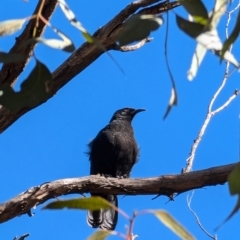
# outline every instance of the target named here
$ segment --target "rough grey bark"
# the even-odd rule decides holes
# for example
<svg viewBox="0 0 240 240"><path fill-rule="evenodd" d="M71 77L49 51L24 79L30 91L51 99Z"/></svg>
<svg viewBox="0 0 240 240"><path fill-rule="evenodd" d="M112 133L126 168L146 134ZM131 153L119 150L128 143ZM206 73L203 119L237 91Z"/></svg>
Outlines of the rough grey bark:
<svg viewBox="0 0 240 240"><path fill-rule="evenodd" d="M25 213L31 215L31 208L42 204L48 200L54 198L64 195L80 193L78 194L89 193L99 193L121 195L164 195L172 198L175 193L179 194L191 190L209 186L213 186L226 183L229 174L236 164L228 164L230 165L225 165L187 173L171 175L165 175L157 177L134 179L126 179L108 178L96 176L92 176L76 178L64 179L42 184L31 188L4 203L0 204L0 224Z"/></svg>
<svg viewBox="0 0 240 240"><path fill-rule="evenodd" d="M111 20L104 26L96 31L93 35L107 50L122 50L116 48L115 39L116 35L121 31L121 25L128 17L140 10L141 13L154 14L165 12L174 8L180 5L178 1L167 3L168 1L159 3L161 0L139 0L131 3L121 11ZM94 44L84 43L64 62L52 73L53 79L52 96L66 84L96 60L100 56L105 52ZM19 75L23 70L28 61L31 54L35 46L31 46L19 52L19 47L26 39L30 38L35 24L35 20L30 21L21 35L18 39L10 52L19 53L23 53L27 55L26 59L21 63L4 64L0 72L0 84L5 83L12 85L14 84ZM31 109L22 109L16 113L12 113L3 107L0 110L0 133L1 133L14 123L14 122ZM49 19L55 8L58 0L46 0L43 10L43 14L46 19ZM38 28L38 37L42 34L45 26L41 23ZM37 6L34 12L35 13L40 6ZM159 4L151 6L155 3ZM39 5L41 1L39 1Z"/></svg>

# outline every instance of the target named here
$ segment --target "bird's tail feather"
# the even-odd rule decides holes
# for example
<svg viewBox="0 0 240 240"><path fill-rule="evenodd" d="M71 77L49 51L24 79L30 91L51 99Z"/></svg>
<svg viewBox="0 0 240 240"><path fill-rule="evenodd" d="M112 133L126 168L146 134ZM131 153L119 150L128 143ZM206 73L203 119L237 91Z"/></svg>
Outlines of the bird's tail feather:
<svg viewBox="0 0 240 240"><path fill-rule="evenodd" d="M102 210L98 210L100 211L88 211L87 216L87 221L88 225L94 228L96 228L100 226L102 222Z"/></svg>
<svg viewBox="0 0 240 240"><path fill-rule="evenodd" d="M108 230L114 230L116 226L118 219L118 212L113 209L114 208L110 208L108 209L103 209L96 211L88 211L87 217L87 221L90 226L94 228L98 228L97 227ZM101 197L105 199L115 206L116 207L118 207L118 200L116 195L103 195L99 197Z"/></svg>

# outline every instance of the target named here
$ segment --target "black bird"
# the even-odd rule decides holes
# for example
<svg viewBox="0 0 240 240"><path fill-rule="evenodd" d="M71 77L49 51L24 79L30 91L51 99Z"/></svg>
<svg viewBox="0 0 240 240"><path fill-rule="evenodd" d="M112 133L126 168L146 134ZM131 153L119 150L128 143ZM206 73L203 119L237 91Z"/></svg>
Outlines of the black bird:
<svg viewBox="0 0 240 240"><path fill-rule="evenodd" d="M138 147L134 135L133 129L131 123L135 115L140 112L146 109L140 109L124 108L115 112L107 126L103 128L89 144L90 172L91 175L99 174L106 177L127 178L130 176L130 172L134 164L136 163L138 155ZM87 221L90 226L94 228L100 228L108 230L114 230L116 226L118 218L118 212L111 208L109 209L102 209L98 211L88 211L87 217ZM112 195L92 194L92 196L99 196L107 200L117 207L118 207L118 200L116 195Z"/></svg>

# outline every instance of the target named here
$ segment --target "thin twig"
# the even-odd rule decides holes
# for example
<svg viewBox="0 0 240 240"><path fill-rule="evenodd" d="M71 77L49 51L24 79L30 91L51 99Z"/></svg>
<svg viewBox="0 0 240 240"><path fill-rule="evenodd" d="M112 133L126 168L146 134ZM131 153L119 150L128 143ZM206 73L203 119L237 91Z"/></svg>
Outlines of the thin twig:
<svg viewBox="0 0 240 240"><path fill-rule="evenodd" d="M212 116L213 115L219 112L228 106L231 102L232 101L240 94L240 91L239 90L235 90L231 97L229 97L229 98L224 104L214 111L212 112Z"/></svg>
<svg viewBox="0 0 240 240"><path fill-rule="evenodd" d="M84 43L64 62L52 73L53 77L52 96L55 96L56 92L60 90L63 86L73 79L76 75L80 73L85 69L105 52L94 45L95 44ZM163 7L162 11L168 11L178 6L177 2L173 2L172 4L168 4L159 0L138 0L130 3L124 8L105 25L97 30L93 35L107 50L112 50L115 45L115 40L117 35L121 30L122 23L132 15L144 8L152 6L151 10L154 11L154 6L152 5L158 2L162 2ZM23 62L4 64L0 73L0 83L6 83L10 85L14 84L15 80L19 77L31 55L34 48L33 44L29 46L23 47L19 52L19 46L33 36L31 35L35 26L35 20L31 20L26 28L27 34L24 34L19 37L17 42L10 52L13 53L21 53L26 55L29 57ZM16 121L23 115L33 109L22 109L16 113L12 113L6 108L2 107L0 110L0 134L4 131L12 124ZM41 15L48 20L55 7L57 4L57 0L45 0L45 4ZM42 33L42 29L40 32L40 26L46 27L44 23L40 20L39 25L38 33ZM33 15L37 14L41 1L33 14ZM156 9L162 9L159 4ZM41 36L40 34L35 37Z"/></svg>
<svg viewBox="0 0 240 240"><path fill-rule="evenodd" d="M191 171L194 158L196 151L197 148L199 144L212 117L217 113L221 111L225 108L238 96L240 92L239 90L235 90L234 92L227 101L218 108L216 110L212 110L213 105L218 96L221 92L224 87L225 87L226 83L229 78L230 75L233 71L229 74L229 70L230 64L228 61L226 64L224 77L220 86L215 93L208 107L207 115L200 131L197 138L194 142L191 149L190 156L187 160L187 166L185 170L183 171L186 172ZM203 232L209 237L215 240L217 240L217 235L213 236L203 227L197 214L193 211L191 207L191 203L194 192L193 190L191 196L187 195L187 204L190 211L192 212L196 219L197 223ZM226 12L228 16L228 18L226 24L226 37L227 39L229 35L228 32L229 25L231 18L231 14L238 9L239 9L240 5L240 0L236 8L229 12ZM232 44L229 49L230 53L232 49Z"/></svg>
<svg viewBox="0 0 240 240"><path fill-rule="evenodd" d="M192 170L193 162L195 157L196 151L209 123L211 119L214 115L227 107L239 94L239 90L234 90L233 94L231 95L227 101L218 108L216 110L212 110L215 101L225 86L227 81L228 80L230 75L229 74L230 63L226 61L226 64L224 76L221 84L213 96L209 104L207 114L203 124L200 130L196 139L195 139L190 152L189 156L186 161L186 168L181 171L184 172L188 172ZM228 35L228 30L229 24L231 20L231 14L235 11L240 7L240 0L237 6L237 7L230 11L231 12L226 12L228 16L228 18L226 24L226 36L228 39L229 33ZM232 46L230 46L229 50L231 53L232 47Z"/></svg>
<svg viewBox="0 0 240 240"><path fill-rule="evenodd" d="M38 43L32 43L28 45L24 44L26 41L33 37L33 33L36 26L36 19L31 19L26 26L22 33L16 38L16 42L10 50L9 53L13 53L22 54L26 58L20 62L12 63L4 63L0 71L0 84L7 84L13 86L24 69L30 59L32 55L33 50ZM32 16L36 16L39 12L41 7L42 9L41 11L42 16L49 21L57 5L57 0L45 0L45 4L42 8L42 3L43 2L39 1L32 15ZM43 33L45 29L45 24L41 21L40 21L37 29L35 37L40 37ZM3 110L5 109L1 109L0 112L7 112ZM8 114L8 118L11 118L11 114Z"/></svg>
<svg viewBox="0 0 240 240"><path fill-rule="evenodd" d="M196 213L192 210L191 205L192 198L194 194L194 191L192 191L191 194L190 198L188 193L187 198L187 204L190 211L192 212L196 219L197 223L199 226L207 236L215 240L217 240L217 235L213 236L203 227L201 223L199 218Z"/></svg>
<svg viewBox="0 0 240 240"><path fill-rule="evenodd" d="M164 43L164 52L165 60L169 76L170 76L171 84L172 82L171 94L167 109L164 115L163 119L165 119L168 115L172 107L172 106L177 105L177 96L176 87L174 79L170 66L168 55L168 46L169 28L169 13L167 12L166 30L166 33Z"/></svg>

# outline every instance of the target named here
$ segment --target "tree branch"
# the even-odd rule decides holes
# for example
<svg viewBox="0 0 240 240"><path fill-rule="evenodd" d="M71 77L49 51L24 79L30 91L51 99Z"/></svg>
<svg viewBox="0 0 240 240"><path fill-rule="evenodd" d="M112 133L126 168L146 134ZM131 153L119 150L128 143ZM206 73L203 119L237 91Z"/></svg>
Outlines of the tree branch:
<svg viewBox="0 0 240 240"><path fill-rule="evenodd" d="M14 85L15 82L24 69L28 62L32 54L33 50L37 43L27 44L29 45L23 45L27 40L33 37L33 31L36 25L36 19L31 19L20 36L16 38L16 42L9 52L10 53L16 53L21 54L25 56L24 60L20 62L18 62L3 64L2 68L0 72L0 84L5 84ZM41 13L44 18L49 21L55 9L58 2L57 0L45 0L45 3ZM43 33L45 29L45 24L41 21L39 21L39 24L36 32L36 36L34 37L40 37ZM33 15L37 14L42 1L39 1L39 2L34 11L32 15Z"/></svg>
<svg viewBox="0 0 240 240"><path fill-rule="evenodd" d="M230 76L229 71L230 67L230 63L229 60L226 64L225 69L224 76L220 85L214 94L210 102L208 107L206 116L202 126L198 134L196 139L194 141L192 147L191 145L191 150L189 156L186 161L186 165L185 169L181 170L184 172L188 172L192 170L193 163L197 149L202 139L203 135L204 135L209 124L213 116L224 109L240 94L239 90L235 89L233 93L226 102L219 107L217 109L213 110L213 106L217 99L219 95L225 87ZM229 38L228 29L231 18L231 14L239 8L239 3L238 6L231 11L227 14L228 16L226 26L226 38ZM231 45L228 51L231 52L233 46Z"/></svg>
<svg viewBox="0 0 240 240"><path fill-rule="evenodd" d="M226 183L229 174L236 164L226 165L187 173L171 175L165 175L152 178L130 179L104 178L106 177L92 176L57 180L52 182L42 184L42 185L33 187L15 197L4 203L0 204L0 224L22 214L28 213L29 214L32 208L45 202L50 199L55 198L59 196L80 193L78 194L89 193L98 193L124 195L161 195L170 196L175 193L179 194L194 189L196 189L208 186L213 186Z"/></svg>
<svg viewBox="0 0 240 240"><path fill-rule="evenodd" d="M99 49L95 44L84 43L63 63L52 73L53 77L53 81L52 96L73 78L80 73L91 64L99 57L104 53L102 49ZM122 23L130 16L135 13L139 9L153 4L161 0L140 0L132 2L126 7L118 14L104 26L96 31L93 36L100 42L104 45L107 50L111 50L115 48L115 40L117 35L121 30ZM22 109L16 113L12 113L3 107L0 110L0 134L5 130L19 118L27 112L33 109ZM22 71L26 63L18 67L19 62L15 64L11 63L2 68L0 79L4 79L0 81L11 84L14 82L18 76ZM178 6L178 2L166 3L169 1L166 1L159 4L155 5L156 11L160 12L162 4L162 12L170 10ZM53 7L56 0L46 0L46 3L51 4L52 9L55 9ZM15 43L17 50L20 44L22 40ZM32 51L30 48L29 52L24 53L30 55ZM150 11L154 11L154 6L152 6ZM30 22L26 28L30 25L32 26ZM47 9L45 4L44 9ZM29 30L25 30L25 31L29 32Z"/></svg>

